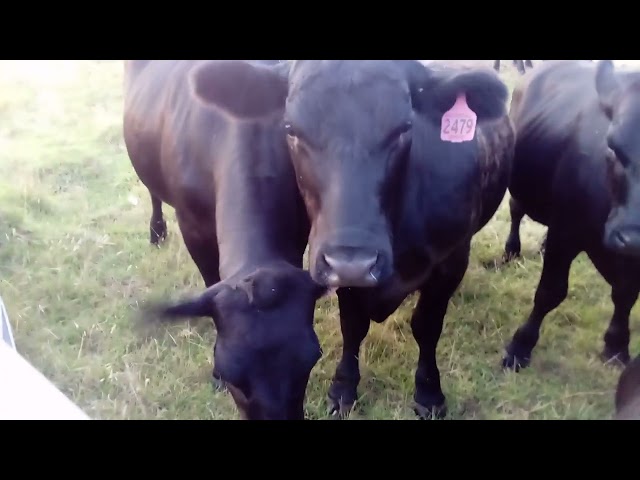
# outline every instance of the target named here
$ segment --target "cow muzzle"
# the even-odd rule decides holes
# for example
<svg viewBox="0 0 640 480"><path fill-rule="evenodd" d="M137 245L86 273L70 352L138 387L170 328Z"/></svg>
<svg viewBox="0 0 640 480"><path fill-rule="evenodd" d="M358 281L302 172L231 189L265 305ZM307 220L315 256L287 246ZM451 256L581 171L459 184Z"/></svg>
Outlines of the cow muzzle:
<svg viewBox="0 0 640 480"><path fill-rule="evenodd" d="M604 239L605 246L608 248L621 254L628 255L635 257L640 257L640 226L627 226L625 227L619 227L611 229Z"/></svg>
<svg viewBox="0 0 640 480"><path fill-rule="evenodd" d="M348 247L332 247L319 252L316 268L316 275L320 282L334 288L345 287L370 287L377 286L383 279L383 258L378 251L372 249Z"/></svg>

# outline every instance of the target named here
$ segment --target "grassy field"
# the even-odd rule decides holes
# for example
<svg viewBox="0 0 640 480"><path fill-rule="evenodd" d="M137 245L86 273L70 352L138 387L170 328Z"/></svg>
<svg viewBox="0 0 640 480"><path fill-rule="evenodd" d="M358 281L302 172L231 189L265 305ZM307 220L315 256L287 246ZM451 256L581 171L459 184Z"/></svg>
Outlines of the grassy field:
<svg viewBox="0 0 640 480"><path fill-rule="evenodd" d="M19 351L94 419L238 419L230 395L213 391L210 382L214 330L206 323L172 327L155 339L143 339L131 328L138 301L164 294L174 297L204 286L179 236L172 209L164 209L169 226L169 239L160 250L148 244L149 198L130 166L121 135L122 63L110 61L21 62L5 61L0 64L0 294L7 305ZM452 419L596 419L612 417L613 391L620 370L601 364L597 357L612 310L610 290L583 254L575 263L571 273L569 298L546 320L531 368L516 374L503 372L499 366L505 344L529 311L542 264L537 250L545 230L526 218L522 230L523 258L500 271L483 267L484 263L501 256L509 227L507 198L491 223L475 238L469 270L448 311L438 353L443 386ZM382 325L373 324L363 347L360 408L351 419L415 419L411 406L417 351L408 323L414 297ZM310 419L327 419L325 396L340 352L341 342L336 297L324 299L317 307L317 329L325 354L314 369L308 390L307 411ZM632 354L640 349L635 309L632 315ZM503 61L503 74L509 83L517 76L509 61Z"/></svg>

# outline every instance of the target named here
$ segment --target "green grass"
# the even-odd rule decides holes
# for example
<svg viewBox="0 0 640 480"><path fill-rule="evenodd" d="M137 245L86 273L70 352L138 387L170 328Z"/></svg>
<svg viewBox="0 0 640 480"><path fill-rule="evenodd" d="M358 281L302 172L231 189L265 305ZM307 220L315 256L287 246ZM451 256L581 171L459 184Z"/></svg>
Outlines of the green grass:
<svg viewBox="0 0 640 480"><path fill-rule="evenodd" d="M148 244L149 198L130 165L121 136L122 62L107 61L43 62L0 62L0 291L9 312L19 351L94 419L218 419L239 418L229 394L213 392L210 383L214 331L206 324L173 326L154 339L143 339L132 327L138 301L165 294L175 296L202 288L202 281L181 240L171 207L166 209L170 239L159 250ZM542 267L537 250L545 229L526 219L522 229L523 257L499 272L481 265L501 255L509 226L507 198L498 213L474 241L471 264L461 287L452 299L438 351L442 383L453 419L610 419L613 407L613 389L620 371L601 364L597 357L612 310L609 288L583 255L575 262L571 275L569 298L546 319L531 368L516 374L503 372L499 367L504 345L528 313ZM373 324L362 350L362 377L359 408L352 419L415 419L411 406L417 349L408 324L414 296L382 325ZM341 348L336 296L321 301L317 308L317 329L325 354L312 373L306 406L309 418L327 419L325 397ZM632 351L638 351L638 326L632 314ZM510 84L517 75L506 60L503 74Z"/></svg>

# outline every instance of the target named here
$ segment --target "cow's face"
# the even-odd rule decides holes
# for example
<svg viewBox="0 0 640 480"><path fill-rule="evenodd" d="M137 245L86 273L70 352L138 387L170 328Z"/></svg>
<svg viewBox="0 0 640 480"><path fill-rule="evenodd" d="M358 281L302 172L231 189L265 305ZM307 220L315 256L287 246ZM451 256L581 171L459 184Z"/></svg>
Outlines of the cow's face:
<svg viewBox="0 0 640 480"><path fill-rule="evenodd" d="M412 139L413 113L409 85L401 70L384 62L362 61L304 61L296 64L291 72L284 125L301 192L305 200L312 223L310 239L310 270L317 281L332 286L372 286L388 278L393 267L390 225L389 221L398 196L397 190Z"/></svg>
<svg viewBox="0 0 640 480"><path fill-rule="evenodd" d="M458 94L465 93L469 104L475 110L479 121L504 114L507 90L493 71L435 71L415 61L296 61L289 74L289 87L283 123L298 181L312 224L310 239L310 273L317 282L334 287L360 287L375 286L389 279L394 269L393 250L394 220L398 220L404 181L414 181L405 175L410 155L429 161L429 145L425 145L425 136L439 142L441 116L454 105Z"/></svg>
<svg viewBox="0 0 640 480"><path fill-rule="evenodd" d="M603 61L597 66L596 88L600 98L602 109L611 122L607 134L607 144L608 148L606 157L609 186L611 191L612 208L605 226L604 242L607 247L619 252L640 257L640 137L637 132L640 125L640 75L635 73L617 76L611 61Z"/></svg>
<svg viewBox="0 0 640 480"><path fill-rule="evenodd" d="M156 317L209 316L213 318L218 333L214 350L215 369L229 390L243 418L250 420L270 419L291 420L304 418L304 401L306 388L311 371L321 356L321 348L313 327L314 310L316 301L326 290L314 282L306 271L285 267L285 269L260 269L234 286L221 282L211 287L198 298L170 306L152 308Z"/></svg>

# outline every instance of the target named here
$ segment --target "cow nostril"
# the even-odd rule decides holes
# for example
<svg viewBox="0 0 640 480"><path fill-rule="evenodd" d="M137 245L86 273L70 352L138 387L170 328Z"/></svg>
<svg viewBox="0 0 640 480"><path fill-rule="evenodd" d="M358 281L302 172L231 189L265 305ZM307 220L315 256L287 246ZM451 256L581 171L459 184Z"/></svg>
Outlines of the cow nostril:
<svg viewBox="0 0 640 480"><path fill-rule="evenodd" d="M359 251L355 249L348 249L344 248L335 252L323 253L321 258L325 262L323 274L323 281L327 284L333 287L347 287L372 286L378 283L380 279L379 256L378 251Z"/></svg>
<svg viewBox="0 0 640 480"><path fill-rule="evenodd" d="M620 231L616 231L614 235L616 240L619 245L623 246L627 246L630 242L630 238L626 235Z"/></svg>
<svg viewBox="0 0 640 480"><path fill-rule="evenodd" d="M371 270L375 265L378 260L378 254L376 251L376 254L363 261L363 263L366 269Z"/></svg>
<svg viewBox="0 0 640 480"><path fill-rule="evenodd" d="M327 254L323 254L323 258L327 265L333 270L340 270L344 268L356 268L360 270L371 271L378 261L378 253L376 252L375 254L367 257L361 256L356 256L352 259L342 258L336 258Z"/></svg>
<svg viewBox="0 0 640 480"><path fill-rule="evenodd" d="M323 258L326 263L330 268L335 269L338 267L339 263L340 262L331 257L324 253Z"/></svg>

